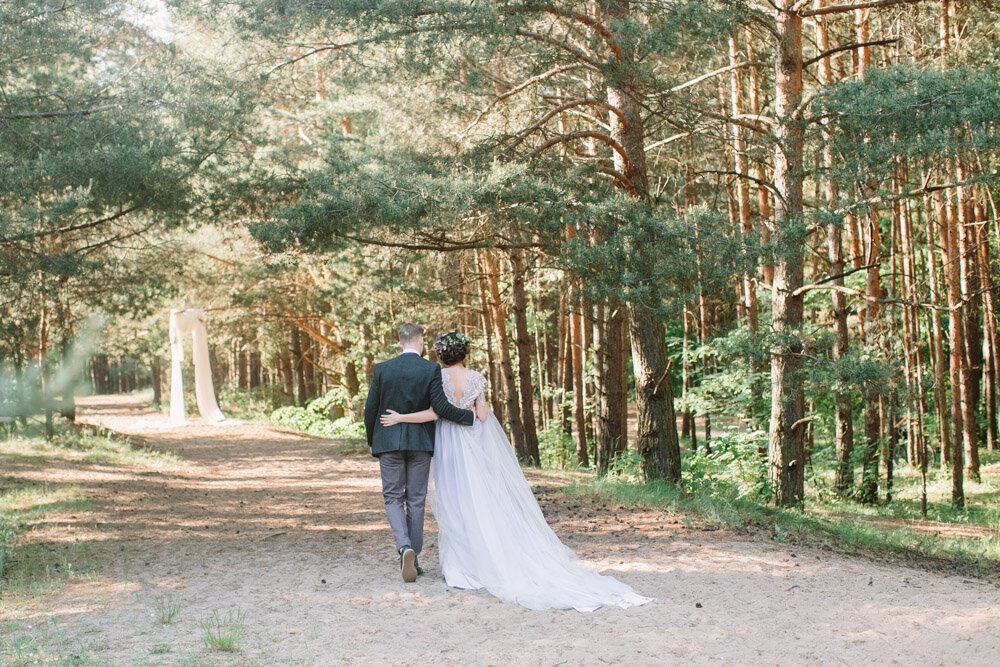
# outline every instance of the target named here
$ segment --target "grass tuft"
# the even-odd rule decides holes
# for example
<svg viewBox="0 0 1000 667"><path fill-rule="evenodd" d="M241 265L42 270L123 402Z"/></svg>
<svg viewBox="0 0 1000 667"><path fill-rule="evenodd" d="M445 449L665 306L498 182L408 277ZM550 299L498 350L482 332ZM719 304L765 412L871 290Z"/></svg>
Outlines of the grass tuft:
<svg viewBox="0 0 1000 667"><path fill-rule="evenodd" d="M216 610L210 618L201 622L202 632L202 640L206 647L212 650L227 652L235 652L240 650L245 633L245 614L238 610L232 610L223 615Z"/></svg>
<svg viewBox="0 0 1000 667"><path fill-rule="evenodd" d="M174 598L172 592L157 597L155 603L155 614L157 622L164 625L169 624L173 621L180 611L180 604L178 600Z"/></svg>

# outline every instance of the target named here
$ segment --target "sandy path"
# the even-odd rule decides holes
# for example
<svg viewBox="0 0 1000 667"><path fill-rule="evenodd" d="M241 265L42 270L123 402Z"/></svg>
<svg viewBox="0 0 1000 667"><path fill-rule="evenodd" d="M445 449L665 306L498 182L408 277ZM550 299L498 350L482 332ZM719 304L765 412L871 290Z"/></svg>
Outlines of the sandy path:
<svg viewBox="0 0 1000 667"><path fill-rule="evenodd" d="M87 400L81 418L130 434L152 446L178 451L190 464L164 471L64 467L37 472L86 485L97 495L96 510L53 532L51 539L94 539L103 568L94 580L77 582L34 603L9 604L6 611L17 622L45 624L82 657L118 664L379 664L562 665L714 663L719 664L997 664L1000 660L1000 591L989 583L779 543L743 541L737 536L686 528L677 518L661 512L625 512L586 501L566 501L547 475L529 476L557 533L594 567L617 576L659 602L631 610L605 609L589 614L566 611L534 612L496 602L489 594L449 590L436 567L436 528L431 521L423 560L428 574L409 586L400 580L381 503L376 462L366 455L339 455L334 444L256 425L156 427L163 418L127 397L99 397ZM202 645L200 623L217 611L245 613L247 636L241 653L211 652ZM181 610L172 624L160 625L153 616L157 598L171 592Z"/></svg>

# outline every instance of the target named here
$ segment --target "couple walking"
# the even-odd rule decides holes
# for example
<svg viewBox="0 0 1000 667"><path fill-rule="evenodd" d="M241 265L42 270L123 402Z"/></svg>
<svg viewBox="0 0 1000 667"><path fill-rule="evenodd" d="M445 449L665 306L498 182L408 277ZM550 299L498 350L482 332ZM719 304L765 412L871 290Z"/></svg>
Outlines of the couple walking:
<svg viewBox="0 0 1000 667"><path fill-rule="evenodd" d="M439 527L439 561L447 585L465 589L485 588L500 599L532 609L571 608L584 612L611 605L630 607L651 601L621 582L581 565L573 552L559 541L545 520L499 422L490 411L485 398L486 378L463 365L471 341L461 333L451 332L438 337L433 346L445 368L421 357L424 349L423 331L417 324L406 324L399 330L400 356L375 365L365 409L366 434L373 454L379 459L386 512L397 548L403 580L411 583L423 572L418 559L422 548L425 502L431 477L431 505Z"/></svg>

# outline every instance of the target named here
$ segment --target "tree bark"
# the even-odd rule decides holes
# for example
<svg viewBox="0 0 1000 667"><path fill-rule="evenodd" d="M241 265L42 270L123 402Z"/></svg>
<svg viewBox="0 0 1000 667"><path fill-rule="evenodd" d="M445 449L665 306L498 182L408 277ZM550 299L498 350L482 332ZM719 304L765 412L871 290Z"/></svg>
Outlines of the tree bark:
<svg viewBox="0 0 1000 667"><path fill-rule="evenodd" d="M732 136L733 168L736 174L735 182L737 211L741 235L748 242L753 235L753 226L750 205L748 174L746 154L746 142L743 136L743 129L739 124L730 124ZM740 56L736 33L729 40L729 51L730 65L734 67L730 73L730 105L732 117L739 118L743 116L743 87L739 68L735 67L739 62ZM748 329L755 334L758 330L758 305L756 291L757 286L756 276L746 271L743 275L743 309Z"/></svg>
<svg viewBox="0 0 1000 667"><path fill-rule="evenodd" d="M638 422L637 449L643 460L643 473L647 480L680 481L680 453L676 428L670 372L666 351L664 323L658 315L645 304L627 303L627 309L636 384ZM624 150L625 156L615 153L614 166L630 183L637 198L648 202L649 192L645 153L644 129L638 101L642 98L631 76L633 52L631 47L633 36L617 32L629 13L629 2L625 0L610 0L606 6L607 21L614 36L622 47L620 65L606 81L607 102L622 114L609 113L612 136Z"/></svg>
<svg viewBox="0 0 1000 667"><path fill-rule="evenodd" d="M571 301L570 326L570 352L572 361L574 408L574 419L577 443L576 450L578 464L584 467L589 466L589 462L587 442L587 432L585 420L583 368L584 346L581 309L582 305L578 292Z"/></svg>
<svg viewBox="0 0 1000 667"><path fill-rule="evenodd" d="M534 393L531 372L531 366L534 355L532 348L532 337L527 320L527 298L525 286L525 278L526 270L521 250L514 250L509 255L511 269L512 289L512 306L515 328L515 342L518 354L518 370L520 401L520 410L524 432L524 448L526 461L536 466L540 465L539 450L533 400Z"/></svg>
<svg viewBox="0 0 1000 667"><path fill-rule="evenodd" d="M519 459L526 460L530 457L525 444L525 436L510 352L509 340L506 329L507 313L499 291L499 275L495 260L487 250L479 253L480 263L484 266L487 284L491 301L491 317L497 339L500 356L501 376L504 387L507 421L515 451Z"/></svg>
<svg viewBox="0 0 1000 667"><path fill-rule="evenodd" d="M961 313L961 299L959 265L957 253L957 217L950 201L952 195L949 191L947 203L941 192L937 190L935 197L942 249L942 261L947 289L949 312L949 348L951 400L950 464L952 475L952 505L957 508L964 508L963 469L964 465L963 436L963 382L962 367L964 362L963 345L963 319Z"/></svg>
<svg viewBox="0 0 1000 667"><path fill-rule="evenodd" d="M832 222L826 227L830 283L835 288L831 290L831 303L833 326L833 359L836 364L847 356L849 349L849 335L846 296L840 289L844 284L845 261L843 255L842 226ZM853 409L851 397L847 392L838 390L835 394L835 446L836 452L835 491L842 496L848 494L854 482L852 456L854 447L853 422ZM839 188L831 172L836 162L831 147L832 137L824 127L823 167L828 171L824 181L824 198L829 211L837 210L839 202ZM825 53L830 47L825 17L816 17L817 50ZM819 79L822 86L833 85L833 75L829 56L819 61ZM846 386L850 380L848 376L840 375L841 385ZM815 0L814 7L821 8L824 4L823 0Z"/></svg>
<svg viewBox="0 0 1000 667"><path fill-rule="evenodd" d="M605 475L614 459L624 451L627 444L627 409L628 395L625 352L626 348L626 324L622 307L614 301L598 302L595 307L594 328L594 348L596 385L605 388L595 396L595 461L599 475Z"/></svg>
<svg viewBox="0 0 1000 667"><path fill-rule="evenodd" d="M774 270L772 309L771 381L772 405L769 432L769 468L775 503L779 505L801 505L804 497L804 390L801 372L803 297L799 289L803 286L804 243L806 231L802 218L803 130L802 121L796 114L802 95L801 18L794 9L797 0L778 0L776 23L777 45L775 76L776 149L774 159L775 211L774 245L780 248Z"/></svg>
<svg viewBox="0 0 1000 667"><path fill-rule="evenodd" d="M960 285L962 297L963 339L963 440L966 464L965 472L970 481L980 482L978 418L977 412L980 396L980 386L982 375L982 333L979 322L979 291L978 274L975 266L977 255L975 237L976 233L970 187L958 186L956 192L958 221L957 225ZM962 183L971 175L960 159L956 164L956 182Z"/></svg>
<svg viewBox="0 0 1000 667"><path fill-rule="evenodd" d="M301 342L301 337L298 328L294 323L289 323L289 352L293 376L296 389L296 404L303 407L308 397L308 393L303 368L304 364L303 353Z"/></svg>
<svg viewBox="0 0 1000 667"><path fill-rule="evenodd" d="M944 339L942 320L939 308L941 301L937 262L938 252L934 242L935 238L934 227L935 213L929 196L924 196L924 205L927 252L927 272L931 306L929 316L931 323L929 329L930 337L929 346L932 352L933 391L938 428L938 440L942 468L948 467L950 460L950 438L948 405L946 391L947 381L943 339Z"/></svg>

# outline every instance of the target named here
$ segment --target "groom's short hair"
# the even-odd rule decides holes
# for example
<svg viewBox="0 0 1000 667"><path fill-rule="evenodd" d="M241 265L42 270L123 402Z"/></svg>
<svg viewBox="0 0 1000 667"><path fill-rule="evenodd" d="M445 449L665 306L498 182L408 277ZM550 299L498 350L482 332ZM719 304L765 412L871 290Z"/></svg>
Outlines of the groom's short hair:
<svg viewBox="0 0 1000 667"><path fill-rule="evenodd" d="M399 329L398 336L400 343L407 343L415 341L423 336L423 328L414 323L406 323Z"/></svg>

